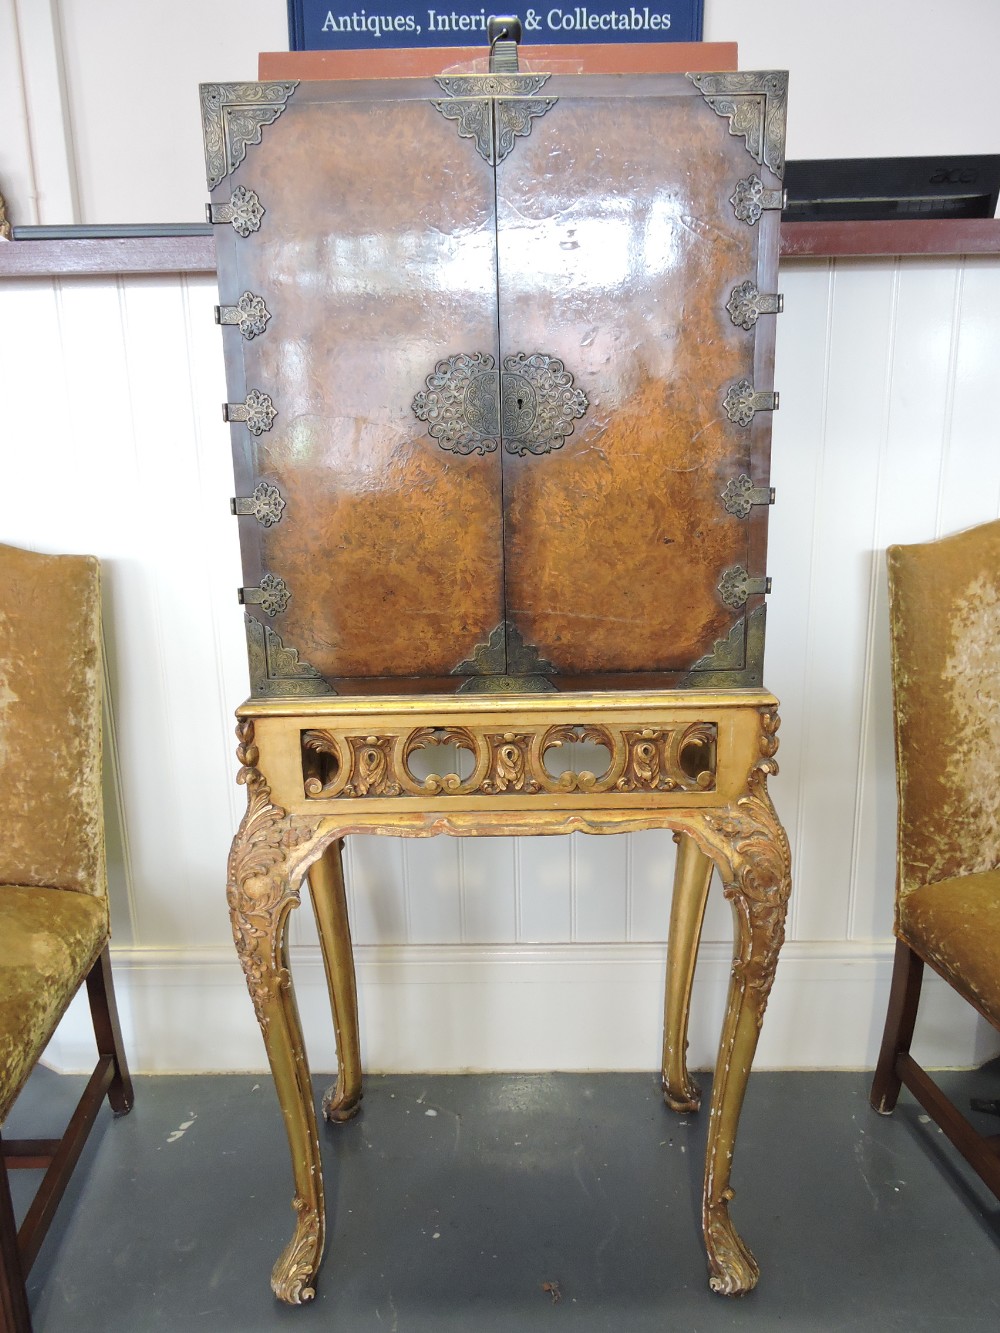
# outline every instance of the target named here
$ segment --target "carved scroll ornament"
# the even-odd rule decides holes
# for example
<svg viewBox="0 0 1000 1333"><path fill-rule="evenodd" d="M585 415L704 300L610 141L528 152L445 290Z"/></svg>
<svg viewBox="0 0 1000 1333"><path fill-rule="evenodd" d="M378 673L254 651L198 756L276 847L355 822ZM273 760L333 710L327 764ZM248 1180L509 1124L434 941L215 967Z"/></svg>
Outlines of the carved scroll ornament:
<svg viewBox="0 0 1000 1333"><path fill-rule="evenodd" d="M440 728L390 729L377 733L355 734L343 729L314 728L302 732L304 792L311 799L397 798L443 796L581 793L619 795L713 790L715 781L716 723L696 722L680 727L632 727L609 724L525 725L510 730L483 725ZM415 752L431 745L454 747L471 755L470 773L464 778L454 771L432 773L419 779L409 765ZM546 764L551 752L575 743L602 746L607 752L607 761L601 773L573 766L555 775Z"/></svg>
<svg viewBox="0 0 1000 1333"><path fill-rule="evenodd" d="M284 810L271 802L270 788L257 767L259 753L254 741L253 720L242 722L237 727L239 769L237 783L247 788L248 806L231 849L228 863L227 890L234 940L259 1024L265 1032L270 1019L266 1004L276 999L288 978L279 964L278 953L281 920L299 900L298 891L289 888L283 871L286 853L303 835Z"/></svg>

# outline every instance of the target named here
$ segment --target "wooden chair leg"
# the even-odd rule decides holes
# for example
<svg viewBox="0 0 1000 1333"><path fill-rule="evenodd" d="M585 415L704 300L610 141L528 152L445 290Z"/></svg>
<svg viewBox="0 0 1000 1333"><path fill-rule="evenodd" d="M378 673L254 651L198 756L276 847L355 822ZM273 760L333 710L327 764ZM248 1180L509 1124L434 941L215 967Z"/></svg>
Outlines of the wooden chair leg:
<svg viewBox="0 0 1000 1333"><path fill-rule="evenodd" d="M0 1332L5 1333L31 1333L31 1322L24 1278L24 1270L19 1249L17 1229L7 1174L7 1169L0 1142Z"/></svg>
<svg viewBox="0 0 1000 1333"><path fill-rule="evenodd" d="M870 1103L877 1112L888 1115L894 1110L902 1082L897 1066L899 1058L909 1053L915 1025L924 967L923 961L901 940L897 938L890 994L883 1039L870 1095Z"/></svg>
<svg viewBox="0 0 1000 1333"><path fill-rule="evenodd" d="M115 1115L128 1114L134 1103L134 1092L126 1061L112 976L109 946L106 945L87 977L88 996L99 1054L112 1058L114 1076L108 1091L108 1099Z"/></svg>

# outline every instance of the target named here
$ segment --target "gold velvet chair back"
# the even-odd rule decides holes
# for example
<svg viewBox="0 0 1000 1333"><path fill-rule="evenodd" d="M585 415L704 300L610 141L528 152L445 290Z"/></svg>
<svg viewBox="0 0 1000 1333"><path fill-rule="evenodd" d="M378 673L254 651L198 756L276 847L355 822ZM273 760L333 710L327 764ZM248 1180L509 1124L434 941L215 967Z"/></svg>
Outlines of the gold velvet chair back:
<svg viewBox="0 0 1000 1333"><path fill-rule="evenodd" d="M75 993L86 982L100 1059L61 1141L0 1138L0 1330L21 1333L31 1328L25 1281L53 1214L105 1095L119 1115L131 1108L133 1095L121 1042L109 964L109 928L101 792L101 650L99 568L93 557L45 556L0 545L0 807L3 811L3 836L0 840L0 1126L4 1121ZM45 1176L19 1228L15 1219L6 1171L14 1167L45 1168Z"/></svg>
<svg viewBox="0 0 1000 1333"><path fill-rule="evenodd" d="M897 944L889 1011L871 1098L877 1111L892 1112L902 1083L913 1093L999 1198L1000 1155L990 1139L979 1134L909 1054L925 962L993 1024L1000 1029L1000 522L993 522L934 542L888 549L898 804L898 845L895 929Z"/></svg>

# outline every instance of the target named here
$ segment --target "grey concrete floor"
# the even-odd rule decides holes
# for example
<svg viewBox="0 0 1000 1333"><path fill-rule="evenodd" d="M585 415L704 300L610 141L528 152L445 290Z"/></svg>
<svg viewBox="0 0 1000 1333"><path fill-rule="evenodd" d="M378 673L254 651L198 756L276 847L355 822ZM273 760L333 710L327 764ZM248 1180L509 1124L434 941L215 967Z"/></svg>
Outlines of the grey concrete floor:
<svg viewBox="0 0 1000 1333"><path fill-rule="evenodd" d="M893 1118L878 1117L867 1105L868 1074L760 1073L753 1075L743 1115L735 1169L733 1217L763 1268L760 1287L743 1300L721 1298L708 1291L697 1220L706 1114L677 1116L665 1110L653 1075L399 1076L369 1078L362 1114L346 1125L321 1128L331 1233L314 1303L300 1308L279 1307L268 1290L269 1267L292 1231L290 1171L276 1099L268 1078L230 1075L139 1078L135 1111L118 1122L103 1112L29 1281L36 1332L349 1330L353 1333L573 1330L824 1330L962 1329L964 1333L1000 1329L1000 1207L905 1093ZM10 1135L55 1132L83 1083L39 1070L5 1126ZM1000 1071L995 1067L946 1079L960 1098L1000 1095ZM15 1173L16 1205L22 1207L34 1173ZM558 1303L543 1287L558 1283Z"/></svg>

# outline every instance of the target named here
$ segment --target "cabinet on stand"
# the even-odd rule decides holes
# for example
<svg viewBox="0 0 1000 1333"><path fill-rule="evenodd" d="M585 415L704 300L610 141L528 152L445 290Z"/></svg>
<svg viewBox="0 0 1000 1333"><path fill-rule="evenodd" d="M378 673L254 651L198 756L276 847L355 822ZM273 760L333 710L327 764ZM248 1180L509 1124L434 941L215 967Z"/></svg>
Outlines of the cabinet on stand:
<svg viewBox="0 0 1000 1333"><path fill-rule="evenodd" d="M204 85L202 107L224 331L251 691L238 713L239 758L249 806L230 853L228 894L234 933L284 1110L295 1176L296 1231L273 1271L275 1293L293 1303L310 1297L323 1248L324 1212L316 1118L288 963L286 924L308 869L337 1031L339 1079L323 1103L328 1120L355 1113L361 1088L356 996L340 854L343 838L372 832L409 836L610 833L670 827L680 842L671 918L663 1067L664 1098L675 1111L697 1108L700 1096L685 1067L687 1016L700 928L713 865L735 910L734 967L711 1100L703 1220L712 1287L731 1294L753 1287L758 1267L729 1220L730 1172L739 1112L780 945L790 881L787 840L766 792L777 746L777 701L762 688L774 334L786 81L782 73L587 75L518 71L514 43L495 42L493 72L409 79Z"/></svg>

